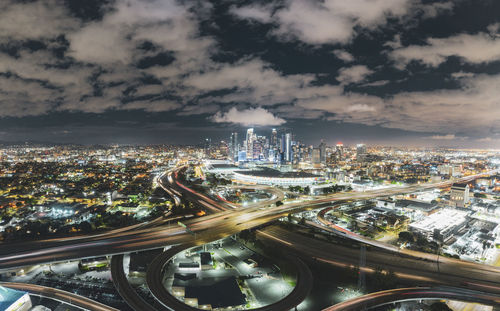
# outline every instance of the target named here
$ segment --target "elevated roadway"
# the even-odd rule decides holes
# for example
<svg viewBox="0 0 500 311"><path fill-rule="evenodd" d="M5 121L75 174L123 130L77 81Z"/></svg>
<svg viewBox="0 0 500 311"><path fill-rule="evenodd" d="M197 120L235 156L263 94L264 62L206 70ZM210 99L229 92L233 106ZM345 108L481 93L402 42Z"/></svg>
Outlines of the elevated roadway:
<svg viewBox="0 0 500 311"><path fill-rule="evenodd" d="M167 225L131 230L109 234L92 235L76 240L70 238L44 241L40 243L12 243L7 247L0 249L0 270L37 264L57 262L75 259L117 254L150 249L172 245L192 242L201 236L217 239L237 233L244 229L252 228L275 220L286 215L308 209L321 207L334 202L373 198L401 193L406 193L439 186L447 186L453 182L442 182L437 184L412 186L361 192L344 193L324 198L298 202L290 202L280 206L272 207L258 207L243 209L234 209L222 211L212 215L190 220L184 222L195 235L194 237L181 227L174 225ZM189 193L197 200L204 200L205 196L200 196L192 189ZM484 175L480 174L460 180L469 180ZM207 204L219 204L210 199ZM172 178L171 184L181 183Z"/></svg>
<svg viewBox="0 0 500 311"><path fill-rule="evenodd" d="M0 270L24 266L106 255L116 255L134 251L144 250L173 245L198 245L237 233L244 229L254 228L292 213L311 208L318 208L334 202L358 200L412 192L439 187L448 187L454 182L465 182L486 174L479 174L454 181L381 189L363 192L343 193L305 201L287 203L281 206L272 207L258 206L241 210L235 209L224 203L218 202L183 185L173 177L177 171L165 178L158 180L159 184L176 194L212 207L218 213L185 222L190 232L176 225L148 226L138 226L130 230L119 230L109 233L85 236L77 239L60 239L24 244L13 244L0 250ZM379 250L370 250L371 254L366 268L370 273L376 267L381 266L396 272L399 277L441 284L458 284L468 287L478 288L490 292L500 292L500 275L498 269L480 265L447 259L437 264L431 260L400 255ZM263 234L272 239L324 262L348 267L350 263L359 261L359 255L351 249L334 249L315 239L301 240L308 237L297 235L291 237L289 232L270 232L266 229ZM128 290L124 286L121 290Z"/></svg>
<svg viewBox="0 0 500 311"><path fill-rule="evenodd" d="M37 285L25 283L2 282L0 285L9 288L13 289L27 292L33 295L38 296L49 298L69 305L75 306L79 308L91 311L119 311L119 310L82 296L76 294L61 290L53 288Z"/></svg>
<svg viewBox="0 0 500 311"><path fill-rule="evenodd" d="M164 268L171 258L183 250L187 249L193 245L184 244L179 246L174 247L161 254L155 258L148 268L147 275L147 284L154 297L170 310L179 311L195 311L200 309L188 305L174 297L165 287L163 283L164 277ZM253 309L255 311L284 311L292 309L302 302L310 292L313 284L313 279L312 274L307 265L297 257L287 255L286 258L295 266L297 274L296 287L285 297L279 301L269 305Z"/></svg>
<svg viewBox="0 0 500 311"><path fill-rule="evenodd" d="M368 309L399 302L415 300L430 300L445 299L462 301L467 302L475 302L491 306L500 306L500 296L496 295L488 294L476 291L453 287L447 287L442 286L438 287L422 287L402 288L376 292L351 299L327 308L322 311L355 311Z"/></svg>
<svg viewBox="0 0 500 311"><path fill-rule="evenodd" d="M111 262L111 273L113 282L115 287L120 295L124 300L133 310L138 311L150 311L167 310L159 306L152 306L140 296L134 288L129 283L124 271L123 262L123 255L119 254L112 257Z"/></svg>
<svg viewBox="0 0 500 311"><path fill-rule="evenodd" d="M438 262L426 259L391 252L375 247L368 247L366 251L366 266L359 268L368 273L372 273L379 268L394 272L399 279L409 281L413 284L433 284L453 286L477 290L490 293L500 294L500 268L448 258L444 258ZM341 244L333 244L322 239L308 236L287 230L279 226L271 226L257 231L258 237L282 246L293 252L326 264L344 268L354 267L359 262L360 254L360 249L355 245L350 246Z"/></svg>

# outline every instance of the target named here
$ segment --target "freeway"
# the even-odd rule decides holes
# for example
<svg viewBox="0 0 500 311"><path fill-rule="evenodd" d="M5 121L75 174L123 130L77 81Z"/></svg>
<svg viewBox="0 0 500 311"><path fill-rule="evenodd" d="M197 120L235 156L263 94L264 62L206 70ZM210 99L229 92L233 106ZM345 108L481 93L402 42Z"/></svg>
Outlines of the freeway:
<svg viewBox="0 0 500 311"><path fill-rule="evenodd" d="M111 273L113 282L115 287L120 295L129 306L133 309L139 311L151 311L166 310L160 306L156 307L152 306L141 297L133 287L129 283L124 271L123 264L123 255L114 255L111 260Z"/></svg>
<svg viewBox="0 0 500 311"><path fill-rule="evenodd" d="M368 273L373 273L378 267L393 272L401 279L408 280L414 283L446 285L474 289L490 293L500 293L500 268L448 258L439 261L439 265L434 261L391 252L376 247L366 247L366 266L359 268ZM257 231L258 237L286 248L294 252L324 263L340 267L348 268L360 261L360 248L356 247L330 243L320 238L311 237L276 226L272 226Z"/></svg>
<svg viewBox="0 0 500 311"><path fill-rule="evenodd" d="M179 300L168 292L163 283L163 274L164 268L171 258L180 252L194 245L185 244L173 247L156 257L148 267L146 280L148 287L155 298L162 303L165 308L176 311L195 311L199 309L190 306ZM302 302L310 292L313 284L313 279L312 274L307 265L301 260L295 256L286 255L286 258L295 266L297 273L297 278L295 287L286 297L279 301L269 305L253 309L255 311L284 311L292 309Z"/></svg>
<svg viewBox="0 0 500 311"><path fill-rule="evenodd" d="M500 296L488 294L476 291L459 288L442 286L440 287L422 287L402 288L376 292L354 298L324 309L323 311L352 311L368 309L397 302L413 300L432 299L432 300L441 299L446 299L470 302L475 302L492 306L500 306Z"/></svg>
<svg viewBox="0 0 500 311"><path fill-rule="evenodd" d="M177 171L165 174L156 180L161 187L178 198L183 196L194 202L198 202L217 213L200 218L184 221L190 231L176 226L162 224L162 226L138 226L130 230L117 230L113 232L74 239L56 239L31 243L11 244L9 249L3 247L0 251L0 270L4 270L24 266L106 255L117 255L133 251L144 250L178 244L200 245L229 235L273 221L288 214L311 208L318 208L333 202L360 200L418 191L438 187L448 187L454 182L468 181L483 175L479 174L454 181L380 189L371 191L343 193L300 202L286 202L284 205L266 208L260 205L245 209L237 209L224 202L218 202L185 186L177 180ZM371 250L370 259L365 268L369 273L376 267L381 266L396 272L399 277L441 284L459 284L492 292L500 292L500 272L490 267L448 259L438 263L429 260L385 252L379 249ZM266 232L260 234L295 249L308 250L307 254L312 254L316 260L347 267L353 262L358 262L359 254L348 248L325 251L333 246L314 239L303 242L304 236L297 235L291 236L286 232ZM121 294L126 295L127 289L122 280L117 282ZM144 305L136 305L137 310L150 310ZM140 304L136 301L131 303Z"/></svg>
<svg viewBox="0 0 500 311"><path fill-rule="evenodd" d="M9 288L17 290L24 291L37 296L46 297L52 299L87 310L92 311L118 311L118 310L105 305L85 297L76 294L61 290L53 288L30 284L24 283L20 283L2 282L0 285Z"/></svg>
<svg viewBox="0 0 500 311"><path fill-rule="evenodd" d="M244 229L252 228L275 220L286 215L307 209L318 208L333 202L366 199L403 193L413 192L434 187L448 187L452 182L448 181L432 184L427 184L381 189L371 191L343 193L322 198L301 202L288 202L281 206L267 207L258 207L243 209L227 209L211 215L189 220L184 222L195 235L194 237L188 232L179 226L165 225L147 228L136 228L136 230L118 232L108 235L91 235L85 239L74 240L70 239L44 242L39 244L25 243L10 244L9 248L0 248L0 270L38 264L55 262L106 255L122 254L127 252L151 249L165 246L191 242L201 235L207 238L217 239L237 233ZM209 199L206 204L217 206L224 206L191 189L187 190L179 186L180 182L173 178L171 174L169 179L158 180L165 187L172 187L177 191L182 191L182 195L198 201ZM483 176L479 174L461 179L459 181L469 180Z"/></svg>

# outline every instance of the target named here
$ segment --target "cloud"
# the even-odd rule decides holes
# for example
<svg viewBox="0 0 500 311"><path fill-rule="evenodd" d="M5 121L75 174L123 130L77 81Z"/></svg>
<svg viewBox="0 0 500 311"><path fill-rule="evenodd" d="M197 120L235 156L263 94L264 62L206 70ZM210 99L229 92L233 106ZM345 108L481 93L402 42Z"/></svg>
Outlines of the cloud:
<svg viewBox="0 0 500 311"><path fill-rule="evenodd" d="M232 91L228 94L215 97L208 97L203 100L208 102L212 101L227 102L245 102L263 105L272 105L293 100L297 90L307 85L314 80L314 75L289 75L285 76L270 67L269 64L257 59L239 61L234 64L219 64L212 69L199 74L194 74L188 77L184 81L185 85L191 87L188 93L199 92L207 92L224 89Z"/></svg>
<svg viewBox="0 0 500 311"><path fill-rule="evenodd" d="M477 141L482 142L492 142L497 140L499 139L495 139L491 137L482 137L484 138L477 139Z"/></svg>
<svg viewBox="0 0 500 311"><path fill-rule="evenodd" d="M148 111L168 111L180 107L182 101L163 100L162 96L168 92L174 99L181 86L183 76L215 65L210 59L211 47L214 42L211 38L199 36L198 25L208 5L189 2L182 4L172 0L168 1L153 0L145 2L136 0L118 0L112 3L102 19L83 22L74 18L61 2L48 0L0 4L0 18L0 73L14 76L9 83L0 85L1 116L14 116L39 115L55 111L90 112L99 113L109 110L142 109ZM151 59L164 54L172 55L173 61L166 66L137 66L140 60ZM25 40L35 40L42 48L30 49L25 46ZM2 51L5 46L16 46L15 56ZM154 51L140 50L139 46L145 42L154 47ZM144 85L144 77L154 81L155 85ZM16 77L16 86L11 85Z"/></svg>
<svg viewBox="0 0 500 311"><path fill-rule="evenodd" d="M354 61L354 56L348 52L344 50L336 50L333 52L336 57L344 61L345 62L350 62Z"/></svg>
<svg viewBox="0 0 500 311"><path fill-rule="evenodd" d="M367 82L374 71L363 65L350 65L330 73L336 75L340 85L327 84L319 73L290 74L280 67L249 54L230 62L219 62L216 56L220 48L217 39L200 31L200 26L210 14L211 6L202 1L118 0L111 3L101 19L83 22L74 18L58 1L0 2L0 46L15 45L15 53L0 52L0 117L41 116L55 111L90 112L97 113L122 110L171 111L177 115L210 115L213 122L228 122L246 125L279 125L290 119L322 119L432 133L438 136L466 134L472 137L485 137L500 130L500 75L472 74L458 70L450 76L457 81L458 88L412 92L400 90L389 96L376 96L375 89L367 89L370 93L363 93L361 88L385 85L389 80ZM387 21L414 14L410 12L418 6L421 15L430 16L448 10L445 6L424 9L420 1L386 0L323 1L287 0L280 6L273 3L263 6L231 6L230 12L236 17L272 24L269 28L281 40L300 40L310 44L341 43L334 48L330 45L324 48L346 63L355 62L354 56L347 52L341 44L350 42L358 33L383 27ZM401 36L395 35L393 41L386 44L389 57L402 66L415 60L435 67L452 55L472 63L490 62L498 59L500 48L494 34L499 28L491 25L488 33L454 35L448 38L431 38L421 45L402 46ZM144 59L154 59L156 55L172 55L163 65L137 66ZM23 45L29 39L36 39L39 44L48 48L30 49ZM41 23L40 29L32 29L36 23ZM15 26L8 25L2 26L7 20ZM24 27L18 21L26 21Z"/></svg>
<svg viewBox="0 0 500 311"><path fill-rule="evenodd" d="M456 72L451 74L451 75L454 79L469 78L474 77L475 75L474 73L459 71L461 72Z"/></svg>
<svg viewBox="0 0 500 311"><path fill-rule="evenodd" d="M174 101L168 100L159 99L157 100L140 100L129 102L123 105L120 109L133 110L142 110L150 112L161 112L174 110L183 107L179 103Z"/></svg>
<svg viewBox="0 0 500 311"><path fill-rule="evenodd" d="M77 59L86 62L104 64L119 62L126 64L131 62L135 55L135 47L144 40L148 40L160 45L171 51L185 51L191 49L190 44L201 48L201 45L189 40L197 34L197 22L192 20L193 17L188 8L178 4L174 1L166 1L154 0L145 2L136 0L122 1L116 3L111 13L105 15L101 21L89 23L78 30L69 34L68 38L71 43L71 55ZM200 44L205 40L200 39Z"/></svg>
<svg viewBox="0 0 500 311"><path fill-rule="evenodd" d="M353 67L344 68L340 69L339 72L337 79L341 84L358 83L364 81L367 76L373 73L374 72L366 67L367 66L361 65L351 66Z"/></svg>
<svg viewBox="0 0 500 311"><path fill-rule="evenodd" d="M363 87L376 87L385 85L391 82L388 80L378 80L371 82L362 84Z"/></svg>
<svg viewBox="0 0 500 311"><path fill-rule="evenodd" d="M2 0L0 4L0 38L8 38L16 40L37 39L54 37L63 34L76 28L80 25L79 21L71 16L66 8L60 4L60 2L55 0L35 1L22 1Z"/></svg>
<svg viewBox="0 0 500 311"><path fill-rule="evenodd" d="M453 56L459 57L467 62L477 64L482 63L486 63L500 60L500 40L485 33L479 33L477 34L461 34L445 38L428 38L425 45L411 45L406 47L398 48L388 53L390 57L399 67L403 67L411 61L417 61L429 66L435 67L446 61L448 57Z"/></svg>
<svg viewBox="0 0 500 311"><path fill-rule="evenodd" d="M368 104L356 104L348 106L346 110L349 112L372 112L376 110L375 107L367 105Z"/></svg>
<svg viewBox="0 0 500 311"><path fill-rule="evenodd" d="M454 140L458 138L453 134L447 134L445 135L435 135L426 137L424 138L435 140Z"/></svg>
<svg viewBox="0 0 500 311"><path fill-rule="evenodd" d="M266 23L274 23L277 27L272 33L284 40L293 40L297 39L310 44L341 43L348 43L356 34L356 26L368 29L374 29L385 24L388 18L395 17L401 17L407 13L412 3L410 0L353 0L349 1L339 0L328 0L320 2L303 0L287 0L284 5L266 6L267 7L253 5L240 7L232 10L234 15L244 19L249 19Z"/></svg>
<svg viewBox="0 0 500 311"><path fill-rule="evenodd" d="M450 1L446 2L441 2L422 5L420 9L422 10L423 14L422 13L422 18L434 18L441 14L446 13L452 11L454 7L454 3Z"/></svg>
<svg viewBox="0 0 500 311"><path fill-rule="evenodd" d="M225 113L218 112L210 119L214 122L219 123L230 123L239 124L245 126L276 126L284 124L286 121L283 119L275 116L268 111L260 107L256 108L251 108L242 110L238 110L236 107L232 107L230 110Z"/></svg>
<svg viewBox="0 0 500 311"><path fill-rule="evenodd" d="M230 13L241 19L256 21L263 23L267 23L271 22L271 7L260 6L255 4L247 6L240 7L232 6L229 10Z"/></svg>

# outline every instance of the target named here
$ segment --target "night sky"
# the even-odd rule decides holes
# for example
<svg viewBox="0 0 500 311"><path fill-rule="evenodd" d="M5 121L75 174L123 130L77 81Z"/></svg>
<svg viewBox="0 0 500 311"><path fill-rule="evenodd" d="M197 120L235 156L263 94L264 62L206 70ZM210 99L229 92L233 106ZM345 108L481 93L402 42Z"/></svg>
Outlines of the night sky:
<svg viewBox="0 0 500 311"><path fill-rule="evenodd" d="M243 133L248 126L254 126L258 134L269 134L271 127L290 129L300 141L317 144L322 139L331 144L336 142L353 143L500 148L500 1L351 0L217 1L125 0L108 1L88 0L56 0L24 1L2 0L0 4L0 141L35 141L91 144L98 143L143 144L157 143L188 144L201 142L203 138L228 139L231 130Z"/></svg>

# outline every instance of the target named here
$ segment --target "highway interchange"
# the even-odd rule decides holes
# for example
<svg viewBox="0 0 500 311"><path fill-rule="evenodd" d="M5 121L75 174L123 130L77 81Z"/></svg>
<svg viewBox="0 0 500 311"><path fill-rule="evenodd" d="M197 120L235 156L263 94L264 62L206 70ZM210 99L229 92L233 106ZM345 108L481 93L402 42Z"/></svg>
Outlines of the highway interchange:
<svg viewBox="0 0 500 311"><path fill-rule="evenodd" d="M148 224L129 227L102 234L83 236L76 238L53 239L27 243L14 244L8 249L4 248L0 249L0 271L20 267L107 255L119 255L130 252L164 247L170 245L201 245L239 232L244 229L255 228L278 219L291 213L328 206L335 203L395 195L440 187L447 187L451 185L451 181L437 183L388 188L362 192L343 193L300 202L288 202L280 206L274 205L276 197L281 197L276 192L273 196L273 201L244 208L219 199L212 199L187 187L179 181L177 175L185 166L165 173L156 180L159 186L172 196L177 204L180 197L200 204L215 213L202 217L184 221L190 232L174 223L169 225L168 220L158 219ZM426 281L472 288L489 293L500 293L500 270L493 267L449 259L441 259L438 266L434 258L420 257L421 254L399 254L374 247L367 258L366 270L377 265L381 265L399 273L400 277L411 277ZM264 238L279 241L282 245L296 252L301 252L327 263L348 265L359 260L358 250L346 249L338 249L333 252L324 250L337 246L313 239L291 232L274 227L257 231ZM479 174L454 181L469 181L484 175ZM120 294L127 288L126 284L115 283ZM140 308L130 305L136 310L150 310ZM332 258L332 253L339 255Z"/></svg>

